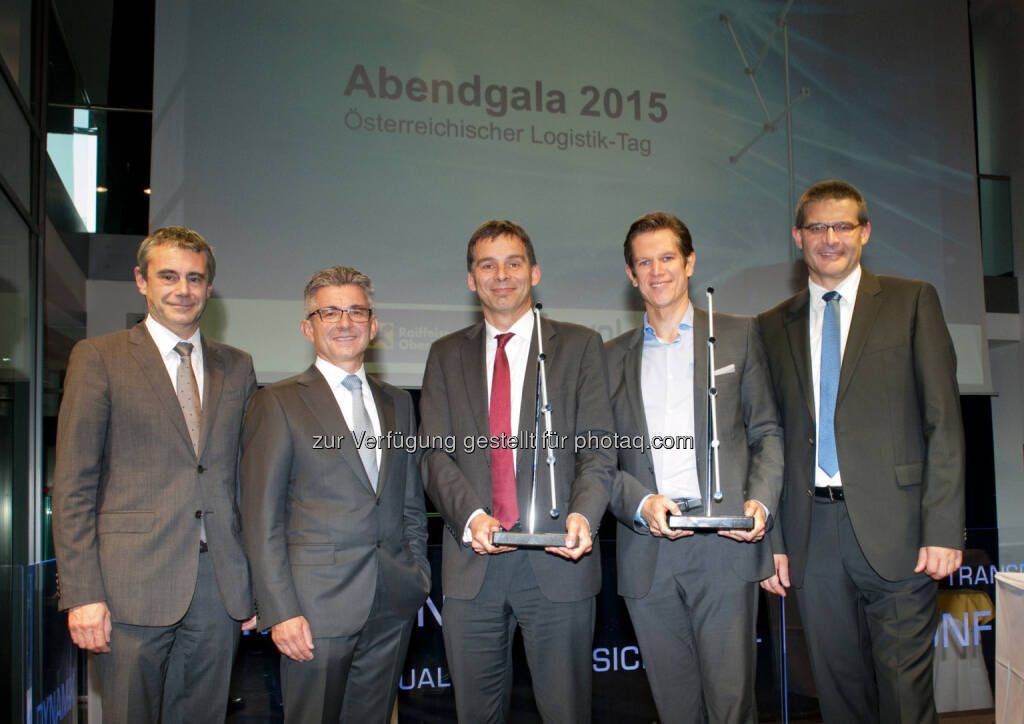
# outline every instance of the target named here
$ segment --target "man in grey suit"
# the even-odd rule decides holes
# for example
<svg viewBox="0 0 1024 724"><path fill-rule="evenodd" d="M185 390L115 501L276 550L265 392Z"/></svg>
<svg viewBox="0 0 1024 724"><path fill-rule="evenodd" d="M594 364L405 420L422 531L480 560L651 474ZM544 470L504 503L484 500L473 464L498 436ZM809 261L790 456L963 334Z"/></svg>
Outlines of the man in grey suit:
<svg viewBox="0 0 1024 724"><path fill-rule="evenodd" d="M431 577L426 555L426 517L415 449L415 418L410 394L365 374L364 355L379 326L371 306L373 290L369 277L350 267L336 266L316 272L305 287L302 332L313 344L317 360L304 373L261 389L254 397L244 423L240 469L244 537L250 558L260 627L269 629L279 652L286 722L389 722L415 614L429 591Z"/></svg>
<svg viewBox="0 0 1024 724"><path fill-rule="evenodd" d="M609 507L619 520L617 539L618 587L630 613L661 722L756 722L757 712L754 696L757 582L773 573L771 550L762 544L768 511L776 508L782 483L782 434L758 328L754 319L718 313L714 317L718 431L722 502L712 506L712 514L753 516L753 530L719 531L719 536L667 528L667 515L701 514L705 508L708 470L708 314L689 301L689 280L696 264L690 231L677 217L657 211L637 219L630 227L624 243L626 274L644 301L644 325L607 343L613 409L618 435L641 443L618 447L620 469Z"/></svg>
<svg viewBox="0 0 1024 724"><path fill-rule="evenodd" d="M134 278L147 303L147 318L132 329L79 342L72 350L59 417L54 488L54 538L58 566L61 609L67 609L72 641L96 654L105 722L223 722L240 621L253 614L249 573L240 538L236 477L239 436L245 405L256 388L251 356L200 335L198 323L211 291L216 265L211 247L198 233L181 226L156 230L140 244Z"/></svg>
<svg viewBox="0 0 1024 724"><path fill-rule="evenodd" d="M601 337L587 328L543 319L541 326L553 430L559 449L555 450L556 500L552 501L543 452L537 466L536 532L565 533L565 545L542 550L493 545L491 537L495 531L528 528L535 449L529 441L537 412L538 351L531 291L541 278L531 240L517 223L495 220L484 223L473 233L467 249L468 286L479 295L484 321L435 341L427 359L421 402L425 487L446 524L443 546L444 638L460 722L504 722L510 713L512 641L517 624L522 631L538 709L546 722L590 722L592 642L596 595L600 587L600 559L595 531L606 507L614 465L613 453L595 441L613 429ZM548 517L552 506L561 510L558 520ZM454 442L446 453L444 441Z"/></svg>
<svg viewBox="0 0 1024 724"><path fill-rule="evenodd" d="M821 711L828 722L936 721L932 679L933 639L937 624L936 582L960 567L964 537L964 443L952 344L934 287L919 281L873 274L860 267L861 252L872 233L866 204L858 189L842 181L823 181L806 190L799 201L792 234L808 268L810 287L759 316L785 433L785 479L778 526L773 533L777 574L761 585L782 596L793 585L804 624Z"/></svg>

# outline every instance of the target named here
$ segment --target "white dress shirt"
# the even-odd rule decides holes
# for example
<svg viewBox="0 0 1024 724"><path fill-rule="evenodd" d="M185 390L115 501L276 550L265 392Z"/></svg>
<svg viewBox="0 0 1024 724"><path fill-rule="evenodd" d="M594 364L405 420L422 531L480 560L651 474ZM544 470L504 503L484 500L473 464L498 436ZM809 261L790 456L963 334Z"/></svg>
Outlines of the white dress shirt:
<svg viewBox="0 0 1024 724"><path fill-rule="evenodd" d="M694 395L694 355L693 306L690 302L678 327L678 335L672 343L658 338L645 312L641 375L642 396L648 431L651 438L687 435L696 441ZM659 450L651 447L658 493L673 499L703 497L699 480L695 447L688 449ZM654 494L650 493L642 498L634 515L634 521L648 527L641 514L644 502ZM767 519L771 512L761 501L757 501L762 508Z"/></svg>
<svg viewBox="0 0 1024 724"><path fill-rule="evenodd" d="M509 362L511 407L510 430L513 436L518 435L524 381L528 362L531 337L534 333L535 315L532 308L522 315L507 331L513 333L513 337L506 342L505 351ZM503 333L485 320L485 371L487 378L487 399L489 408L493 377L494 360L497 352L497 343L496 336ZM463 534L463 542L469 544L472 539L469 524L478 515L486 511L477 508L470 516L466 523ZM517 450L512 450L514 472L517 468Z"/></svg>
<svg viewBox="0 0 1024 724"><path fill-rule="evenodd" d="M318 356L315 365L327 381L345 421L351 431L353 423L353 393L341 383L350 374L356 374L362 382L361 391L364 405L371 423L373 435L379 439L381 435L381 428L377 409L373 398L371 389L366 378L365 367L361 366L355 373L350 373ZM375 449L377 466L379 471L382 455L382 446L378 444Z"/></svg>
<svg viewBox="0 0 1024 724"><path fill-rule="evenodd" d="M694 356L693 307L690 303L679 325L676 339L670 342L658 338L645 313L641 374L642 399L650 439L686 436L695 440L694 385ZM697 466L696 449L677 446L672 449L651 448L658 493L674 499L701 497Z"/></svg>
<svg viewBox="0 0 1024 724"><path fill-rule="evenodd" d="M177 396L177 373L182 358L173 348L181 341L192 343L191 361L202 406L204 391L204 358L200 332L198 328L188 339L182 339L151 316L147 315L144 323L149 334L156 345L169 375L172 386Z"/></svg>
<svg viewBox="0 0 1024 724"><path fill-rule="evenodd" d="M808 284L810 298L809 314L810 357L812 372L812 381L816 430L815 486L842 486L840 470L832 478L817 465L817 442L820 438L820 433L817 429L820 400L820 382L822 331L826 303L822 296L829 291L810 280ZM851 323L861 276L861 268L859 264L834 290L842 296L839 302L840 320L840 362L843 357Z"/></svg>
<svg viewBox="0 0 1024 724"><path fill-rule="evenodd" d="M535 320L535 316L532 309L516 321L507 331L513 333L513 337L506 342L505 351L509 363L511 407L510 428L512 436L519 435L519 427L523 389ZM492 387L494 362L497 351L497 343L496 336L503 333L485 321L486 344L485 349L485 360L487 380L488 402L489 407ZM517 456L513 450L514 471Z"/></svg>

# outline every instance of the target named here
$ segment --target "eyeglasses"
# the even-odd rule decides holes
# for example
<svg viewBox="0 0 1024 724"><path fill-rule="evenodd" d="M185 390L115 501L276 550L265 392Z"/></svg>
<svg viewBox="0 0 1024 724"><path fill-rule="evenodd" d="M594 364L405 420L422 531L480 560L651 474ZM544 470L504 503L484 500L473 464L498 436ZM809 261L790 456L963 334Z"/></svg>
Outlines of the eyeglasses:
<svg viewBox="0 0 1024 724"><path fill-rule="evenodd" d="M813 236L824 236L830 228L837 236L846 237L850 235L863 224L854 224L847 222L836 222L834 223L818 223L806 225L801 228Z"/></svg>
<svg viewBox="0 0 1024 724"><path fill-rule="evenodd" d="M328 306L314 311L307 315L307 319L311 319L314 315L318 315L322 322L327 323L335 323L341 321L343 314L347 313L351 322L356 323L365 323L369 321L373 314L372 308L358 307L351 307L346 309Z"/></svg>

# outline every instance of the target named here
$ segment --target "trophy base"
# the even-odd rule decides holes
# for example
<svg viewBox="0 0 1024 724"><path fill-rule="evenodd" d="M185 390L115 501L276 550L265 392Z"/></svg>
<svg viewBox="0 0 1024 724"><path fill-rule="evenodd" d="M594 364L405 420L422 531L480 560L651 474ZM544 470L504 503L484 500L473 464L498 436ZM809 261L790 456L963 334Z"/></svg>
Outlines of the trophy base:
<svg viewBox="0 0 1024 724"><path fill-rule="evenodd" d="M552 533L541 533L537 534L517 532L497 531L492 534L492 545L504 545L520 547L565 547L566 534Z"/></svg>
<svg viewBox="0 0 1024 724"><path fill-rule="evenodd" d="M669 515L667 519L669 529L704 530L728 530L733 529L752 530L754 526L754 518L745 516L733 516Z"/></svg>

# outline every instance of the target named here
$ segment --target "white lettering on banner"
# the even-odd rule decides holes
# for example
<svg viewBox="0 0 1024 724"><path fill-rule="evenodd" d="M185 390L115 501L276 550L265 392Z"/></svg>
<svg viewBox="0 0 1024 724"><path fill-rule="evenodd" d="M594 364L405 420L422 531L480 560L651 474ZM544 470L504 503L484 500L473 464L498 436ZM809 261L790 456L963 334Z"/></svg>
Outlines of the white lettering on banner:
<svg viewBox="0 0 1024 724"><path fill-rule="evenodd" d="M425 601L424 605L420 607L417 613L417 627L424 627L424 609L429 609L435 622L439 627L442 626L442 618L440 610L436 606L430 597L428 596Z"/></svg>
<svg viewBox="0 0 1024 724"><path fill-rule="evenodd" d="M416 669L411 669L408 673L408 678L404 672L399 681L399 689L404 690L427 688L449 688L451 685L449 677L443 674L443 670L440 666L434 669L426 668L420 669L418 674Z"/></svg>
<svg viewBox="0 0 1024 724"><path fill-rule="evenodd" d="M994 565L973 567L969 566L962 566L950 574L948 581L950 586L957 587L988 585L994 585L996 572L1011 572L1024 570L1024 563L1009 563L998 567Z"/></svg>
<svg viewBox="0 0 1024 724"><path fill-rule="evenodd" d="M638 647L634 645L622 647L600 647L593 649L592 659L593 663L593 671L600 673L611 671L631 671L645 668Z"/></svg>
<svg viewBox="0 0 1024 724"><path fill-rule="evenodd" d="M75 689L75 679L72 675L40 703L36 706L34 722L38 724L57 724L73 711L77 699Z"/></svg>
<svg viewBox="0 0 1024 724"><path fill-rule="evenodd" d="M943 614L935 635L934 645L937 649L940 645L941 638L941 648L948 648L950 644L950 633L952 633L954 644L962 648L980 645L980 634L984 631L992 631L993 627L988 624L981 623L980 619L986 619L992 616L992 611L975 611L973 612L964 612L962 616L962 627L959 626L960 620L948 613Z"/></svg>

